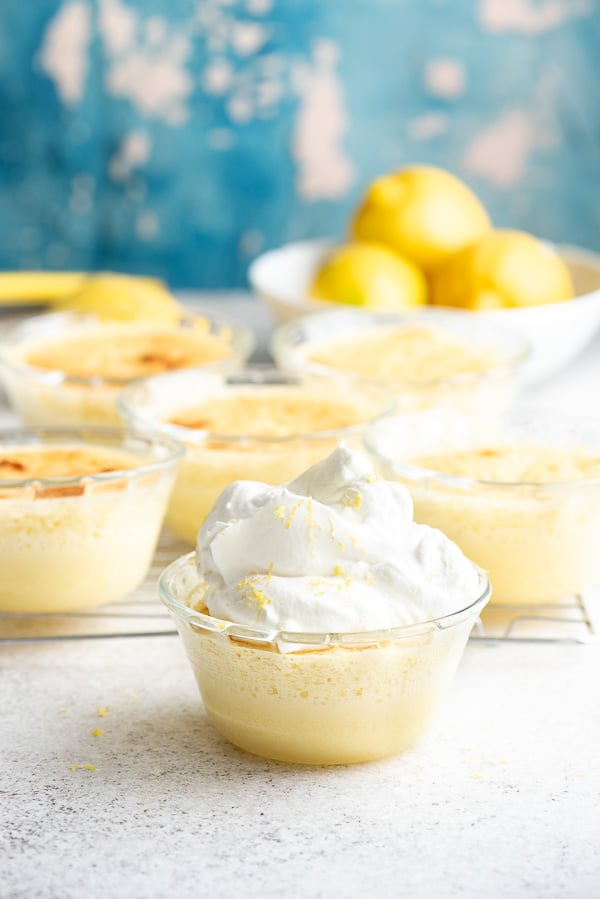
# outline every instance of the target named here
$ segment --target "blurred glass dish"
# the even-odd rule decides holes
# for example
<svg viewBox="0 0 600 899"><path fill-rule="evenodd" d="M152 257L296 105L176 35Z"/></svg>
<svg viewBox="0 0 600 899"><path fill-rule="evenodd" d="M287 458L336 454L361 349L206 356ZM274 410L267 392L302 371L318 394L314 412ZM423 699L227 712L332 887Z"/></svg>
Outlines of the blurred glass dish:
<svg viewBox="0 0 600 899"><path fill-rule="evenodd" d="M167 524L178 535L193 544L199 529L215 499L228 484L239 479L261 481L271 484L287 482L330 452L342 440L350 446L361 446L366 427L392 410L393 401L388 392L367 384L338 384L333 378L286 373L267 367L256 367L230 373L196 370L169 373L140 381L123 391L119 404L123 416L134 425L157 430L182 442L187 447L167 513Z"/></svg>
<svg viewBox="0 0 600 899"><path fill-rule="evenodd" d="M373 429L367 437L367 445L386 477L398 480L410 489L414 504L416 520L438 528L459 545L462 551L490 574L495 604L526 605L556 603L600 582L600 420L581 420L552 411L519 408L503 416L467 416L452 410L426 410L407 414Z"/></svg>
<svg viewBox="0 0 600 899"><path fill-rule="evenodd" d="M397 753L413 745L428 727L449 689L473 624L491 595L486 574L479 572L480 589L478 599L437 620L365 633L290 633L230 623L190 608L190 601L197 604L202 588L193 553L176 561L163 572L159 582L160 595L177 624L210 721L227 740L254 754L287 762L324 765L363 762Z"/></svg>
<svg viewBox="0 0 600 899"><path fill-rule="evenodd" d="M483 312L465 312L466 316L476 319L491 328L499 326L520 335L531 347L531 354L524 368L524 378L530 383L543 379L573 360L597 332L600 325L600 256L590 251L566 245L558 245L555 249L567 265L575 288L576 299L528 308L503 309ZM261 255L250 266L248 276L252 289L272 313L277 322L283 324L304 315L339 307L338 305L309 298L309 287L319 267L330 252L339 242L332 239L318 239L291 243Z"/></svg>
<svg viewBox="0 0 600 899"><path fill-rule="evenodd" d="M67 312L42 315L28 319L6 334L0 346L0 369L9 398L23 421L30 425L121 424L116 404L119 391L135 379L162 371L202 365L218 370L238 367L248 358L254 347L253 337L246 327L221 315L184 313L172 324L161 322L105 322L90 314Z"/></svg>
<svg viewBox="0 0 600 899"><path fill-rule="evenodd" d="M180 445L162 436L150 436L128 429L34 429L6 431L0 438L0 611L14 613L49 613L70 611L109 602L137 587L144 579L152 558L182 450Z"/></svg>
<svg viewBox="0 0 600 899"><path fill-rule="evenodd" d="M305 317L289 323L276 331L271 344L271 351L278 365L283 369L311 374L336 376L338 380L365 380L393 393L401 408L418 408L439 405L479 404L484 407L497 406L507 401L517 384L519 372L527 357L528 347L521 338L499 328L491 328L462 312L435 311L400 313L373 313L339 310Z"/></svg>

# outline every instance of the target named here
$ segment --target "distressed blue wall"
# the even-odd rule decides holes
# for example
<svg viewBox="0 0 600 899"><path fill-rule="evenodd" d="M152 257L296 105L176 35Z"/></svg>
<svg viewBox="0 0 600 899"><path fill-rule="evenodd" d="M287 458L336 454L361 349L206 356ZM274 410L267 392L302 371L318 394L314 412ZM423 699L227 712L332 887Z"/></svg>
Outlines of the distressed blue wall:
<svg viewBox="0 0 600 899"><path fill-rule="evenodd" d="M521 227L548 238L600 249L600 9L597 0L89 0L2 0L0 7L0 268L105 268L153 273L167 278L174 286L229 286L243 283L247 263L257 252L291 239L340 232L365 183L376 174L414 160L447 166L472 184L490 209L497 224Z"/></svg>

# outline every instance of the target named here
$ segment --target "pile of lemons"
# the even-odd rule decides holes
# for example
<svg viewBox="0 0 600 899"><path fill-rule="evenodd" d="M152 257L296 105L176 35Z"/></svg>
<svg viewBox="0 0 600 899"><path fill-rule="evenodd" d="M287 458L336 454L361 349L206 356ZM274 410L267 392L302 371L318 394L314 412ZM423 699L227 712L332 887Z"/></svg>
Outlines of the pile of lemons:
<svg viewBox="0 0 600 899"><path fill-rule="evenodd" d="M376 179L367 190L350 225L351 241L335 248L325 259L314 276L309 293L313 298L381 309L408 309L430 304L478 310L531 306L565 300L573 297L573 285L566 265L550 247L529 234L513 230L494 230L484 206L465 184L449 172L429 166L411 166Z"/></svg>

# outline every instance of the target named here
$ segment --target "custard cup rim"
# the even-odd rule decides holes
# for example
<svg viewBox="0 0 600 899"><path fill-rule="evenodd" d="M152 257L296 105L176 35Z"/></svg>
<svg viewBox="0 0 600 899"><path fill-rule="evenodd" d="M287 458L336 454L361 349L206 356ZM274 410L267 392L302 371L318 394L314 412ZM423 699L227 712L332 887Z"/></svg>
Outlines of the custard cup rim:
<svg viewBox="0 0 600 899"><path fill-rule="evenodd" d="M145 441L149 450L159 447L166 449L168 454L163 458L130 468L63 477L29 478L0 480L0 491L9 490L20 490L32 488L52 488L73 487L98 483L108 483L115 480L133 480L168 468L179 463L185 452L185 447L175 440L159 433L132 427L68 426L26 426L7 429L0 429L0 451L6 446L21 447L38 444L27 439L38 435L40 446L52 446L52 442L43 442L44 435L59 437L64 437L64 441L56 441L57 444L80 441L83 446L88 445L114 446L128 452L124 444L127 437ZM119 445L104 442L102 438L122 438ZM19 443L19 437L25 438Z"/></svg>
<svg viewBox="0 0 600 899"><path fill-rule="evenodd" d="M242 376L275 375L281 379L278 383L283 384L310 378L310 373L299 371L287 371L268 364L254 364L226 371L211 371L204 367L189 368L171 372L166 372L137 379L122 390L117 400L118 411L135 426L156 430L184 443L202 446L207 442L213 441L237 447L243 446L249 442L261 446L285 446L297 441L316 442L337 438L341 439L363 433L391 415L397 406L396 398L388 396L381 400L382 410L364 421L340 427L317 431L298 432L282 435L222 434L208 430L171 424L156 417L146 416L136 411L131 399L137 391L154 382L174 380L178 377L200 377L215 374L233 378ZM324 377L334 388L339 382L339 378L329 375ZM373 389L375 383L360 379L365 388ZM249 380L248 384L242 383L238 386L252 386L261 382Z"/></svg>
<svg viewBox="0 0 600 899"><path fill-rule="evenodd" d="M141 326L159 327L161 322L104 320L91 312L65 311L63 312L48 312L27 317L9 329L0 341L0 366L17 373L22 376L53 386L66 385L123 389L135 381L143 379L138 376L121 378L99 375L82 376L69 374L60 368L50 369L35 366L11 357L11 352L15 346L15 341L22 342L21 333L28 328L37 330L36 322L42 327L44 322L63 320L67 326L70 321L76 326L95 323L104 326ZM231 328L230 353L221 359L212 361L201 367L216 372L225 369L240 358L248 358L256 347L255 337L251 329L237 319L218 312L187 309L183 309L182 313L172 325L179 327L186 321L197 319L205 319L211 329L214 325Z"/></svg>
<svg viewBox="0 0 600 899"><path fill-rule="evenodd" d="M277 328L270 339L269 349L277 364L307 373L342 377L352 381L365 381L377 385L393 385L394 389L403 388L419 391L447 386L451 387L491 380L508 372L517 372L532 355L531 344L517 332L503 325L499 327L472 318L470 313L460 310L440 309L433 307L426 307L421 310L399 312L352 309L339 309L320 311L297 317ZM290 346L288 337L308 322L327 317L332 319L341 317L355 319L356 325L367 320L372 327L391 325L408 325L412 322L443 326L444 320L464 324L468 328L489 334L490 347L494 346L493 334L500 334L509 341L517 345L517 349L496 364L481 371L461 372L442 377L425 380L414 380L410 378L380 377L368 378L361 374L309 361ZM285 359L285 354L291 352L294 362L290 366ZM356 326L350 329L350 333L355 334L360 330ZM307 338L301 342L307 344L314 342ZM340 338L333 336L331 342L335 342Z"/></svg>
<svg viewBox="0 0 600 899"><path fill-rule="evenodd" d="M465 606L455 611L439 617L406 625L355 632L300 632L246 625L218 618L191 608L175 597L168 584L171 579L180 576L186 566L193 565L195 573L199 577L195 564L196 552L192 551L172 561L161 573L158 580L158 593L161 600L175 619L189 624L194 631L215 634L260 647L266 645L277 648L281 646L293 646L297 653L299 646L307 651L330 648L335 646L350 647L408 639L434 631L444 631L469 619L475 620L490 598L492 591L491 583L486 572L469 560L478 575L479 589L477 598Z"/></svg>
<svg viewBox="0 0 600 899"><path fill-rule="evenodd" d="M396 460L383 453L374 438L375 426L364 435L365 447L378 463L390 469L395 473L403 475L413 482L433 481L448 486L463 489L479 487L488 489L514 491L521 489L530 489L548 491L556 490L558 492L579 487L594 486L600 485L600 476L565 479L554 481L500 481L446 473L416 465L408 461ZM534 409L540 414L550 415L554 418L558 417L581 423L581 417L562 413L549 407ZM587 417L586 421L592 421L600 427L600 418L594 419ZM421 410L424 414L432 410Z"/></svg>

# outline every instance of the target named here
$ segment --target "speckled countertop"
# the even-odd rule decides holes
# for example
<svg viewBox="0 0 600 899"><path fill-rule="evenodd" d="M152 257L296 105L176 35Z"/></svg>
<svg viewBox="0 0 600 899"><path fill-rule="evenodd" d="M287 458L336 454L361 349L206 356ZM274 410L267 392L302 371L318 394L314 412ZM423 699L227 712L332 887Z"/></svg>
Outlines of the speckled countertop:
<svg viewBox="0 0 600 899"><path fill-rule="evenodd" d="M391 760L352 767L321 769L291 767L254 758L226 745L206 722L187 661L176 637L15 646L0 648L0 898L5 899L50 899L166 897L407 897L598 897L600 891L600 646L470 643L447 703L434 728L417 748ZM575 366L537 392L537 398L584 409L597 400L600 384L600 344L598 340ZM235 311L256 317L250 304Z"/></svg>

